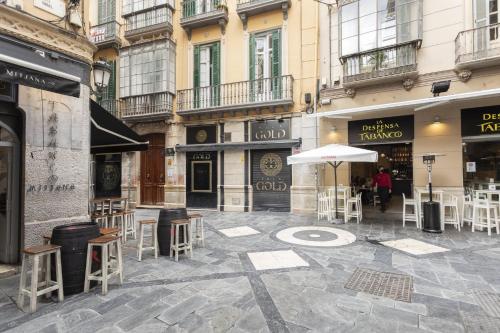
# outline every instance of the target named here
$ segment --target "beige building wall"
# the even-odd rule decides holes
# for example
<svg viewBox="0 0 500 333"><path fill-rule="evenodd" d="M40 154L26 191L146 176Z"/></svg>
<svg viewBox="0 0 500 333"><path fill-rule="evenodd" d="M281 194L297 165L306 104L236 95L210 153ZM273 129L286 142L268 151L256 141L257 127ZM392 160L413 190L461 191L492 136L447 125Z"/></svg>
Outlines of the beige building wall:
<svg viewBox="0 0 500 333"><path fill-rule="evenodd" d="M328 28L328 10L320 11L321 30L320 35L320 67L322 80L325 84L321 94L322 98L331 100L331 104L321 106L318 111L319 116L321 112L351 108L432 97L430 90L433 82L451 80L450 90L440 96L497 88L500 88L500 68L496 66L488 66L487 68L471 69L471 73L464 72L455 67L455 39L459 33L474 26L472 2L461 0L446 0L437 2L423 1L423 30L421 46L417 51L417 64L418 76L409 90L404 89L402 80L398 82L379 82L362 87L355 87L353 91L345 90L342 82L343 70L339 58L339 41L338 10L336 6L332 6L331 35ZM467 102L455 102L419 111L409 109L353 114L351 120L378 118L409 114L414 115L414 126L415 138L413 142L413 155L414 185L418 187L427 185L427 172L419 155L431 152L445 155L437 157L436 163L433 167L433 184L438 187L455 188L459 193L463 185L462 141L461 132L460 110L466 108L500 104L500 98L478 100ZM334 143L347 144L347 119L320 118L321 144ZM339 183L349 184L350 180L349 166L345 165L339 168ZM323 185L332 185L331 168L326 167L322 176L324 180ZM436 116L440 116L441 124L433 124ZM460 76L460 74L471 74L470 78ZM333 125L336 129L335 133L331 130ZM330 83L330 72L332 79Z"/></svg>

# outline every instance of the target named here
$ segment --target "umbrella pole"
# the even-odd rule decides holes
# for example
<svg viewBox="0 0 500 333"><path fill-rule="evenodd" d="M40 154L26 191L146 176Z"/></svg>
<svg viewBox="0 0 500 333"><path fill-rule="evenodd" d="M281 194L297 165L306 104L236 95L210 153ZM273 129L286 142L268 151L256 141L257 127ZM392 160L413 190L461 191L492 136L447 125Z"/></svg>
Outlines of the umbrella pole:
<svg viewBox="0 0 500 333"><path fill-rule="evenodd" d="M335 194L335 218L337 221L338 217L338 203L337 178L337 167L343 162L333 162L335 163L328 162L334 169L334 180L335 186L334 184Z"/></svg>

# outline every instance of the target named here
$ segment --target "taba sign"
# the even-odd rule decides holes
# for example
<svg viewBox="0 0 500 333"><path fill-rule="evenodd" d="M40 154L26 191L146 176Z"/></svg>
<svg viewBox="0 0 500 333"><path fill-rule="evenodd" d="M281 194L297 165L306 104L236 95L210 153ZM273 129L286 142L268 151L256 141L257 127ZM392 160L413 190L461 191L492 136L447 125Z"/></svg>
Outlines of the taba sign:
<svg viewBox="0 0 500 333"><path fill-rule="evenodd" d="M351 144L386 143L391 142L412 141L414 137L414 118L411 114L410 116L405 116L381 118L369 119L348 122L348 136L350 145Z"/></svg>
<svg viewBox="0 0 500 333"><path fill-rule="evenodd" d="M290 119L281 119L277 120L257 121L251 123L251 141L268 141L283 140L290 139Z"/></svg>
<svg viewBox="0 0 500 333"><path fill-rule="evenodd" d="M500 105L498 106L494 106L474 108L462 109L461 114L461 128L463 137L471 136L490 135L500 134Z"/></svg>
<svg viewBox="0 0 500 333"><path fill-rule="evenodd" d="M12 83L19 84L39 89L50 91L75 97L79 97L80 93L80 83L48 74L0 61L0 81L6 81Z"/></svg>

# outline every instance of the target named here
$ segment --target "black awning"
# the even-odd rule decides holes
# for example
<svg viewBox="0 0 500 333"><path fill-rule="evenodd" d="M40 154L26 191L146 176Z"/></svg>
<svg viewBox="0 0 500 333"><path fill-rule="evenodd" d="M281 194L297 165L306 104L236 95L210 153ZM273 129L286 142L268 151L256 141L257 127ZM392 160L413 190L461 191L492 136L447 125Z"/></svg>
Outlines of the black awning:
<svg viewBox="0 0 500 333"><path fill-rule="evenodd" d="M147 150L148 146L148 142L146 142L134 131L99 105L99 104L92 100L90 100L91 120L91 154L102 153L114 153L132 151L140 151Z"/></svg>
<svg viewBox="0 0 500 333"><path fill-rule="evenodd" d="M206 151L238 150L250 150L273 149L277 149L297 147L301 145L301 138L297 139L282 140L266 141L240 142L221 143L213 144L201 144L179 145L175 145L175 150L179 152Z"/></svg>

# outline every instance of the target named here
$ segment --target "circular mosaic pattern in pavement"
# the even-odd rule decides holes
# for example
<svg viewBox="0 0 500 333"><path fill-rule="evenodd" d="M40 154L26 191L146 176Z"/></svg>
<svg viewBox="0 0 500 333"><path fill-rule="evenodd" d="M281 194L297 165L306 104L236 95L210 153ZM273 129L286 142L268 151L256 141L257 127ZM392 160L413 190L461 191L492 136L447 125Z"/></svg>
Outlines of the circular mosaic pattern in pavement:
<svg viewBox="0 0 500 333"><path fill-rule="evenodd" d="M346 245L354 242L356 239L355 235L347 231L340 229L330 227L314 226L304 226L302 227L293 227L282 230L276 234L276 238L282 241L293 244L316 247L333 247Z"/></svg>

